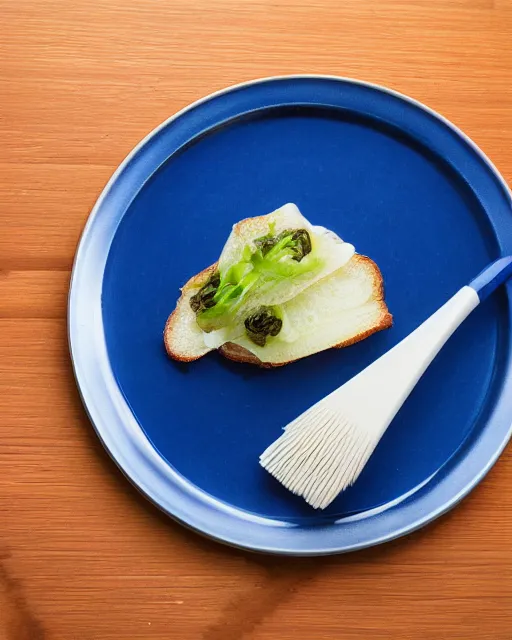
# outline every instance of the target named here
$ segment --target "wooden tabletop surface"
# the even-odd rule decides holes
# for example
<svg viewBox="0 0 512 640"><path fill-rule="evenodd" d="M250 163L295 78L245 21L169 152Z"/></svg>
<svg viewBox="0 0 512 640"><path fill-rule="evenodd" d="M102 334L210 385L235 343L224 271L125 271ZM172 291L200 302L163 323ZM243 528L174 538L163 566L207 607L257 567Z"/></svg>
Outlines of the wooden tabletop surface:
<svg viewBox="0 0 512 640"><path fill-rule="evenodd" d="M72 376L66 341L66 299L70 270L79 235L97 196L119 162L148 131L189 102L225 86L261 76L308 72L350 76L386 85L423 101L455 122L483 148L510 183L512 179L512 0L0 0L0 143L0 640L136 640L140 639L265 640L512 640L512 449L505 453L486 479L455 511L406 539L345 557L295 560L250 555L204 540L170 521L138 495L105 454L84 414Z"/></svg>

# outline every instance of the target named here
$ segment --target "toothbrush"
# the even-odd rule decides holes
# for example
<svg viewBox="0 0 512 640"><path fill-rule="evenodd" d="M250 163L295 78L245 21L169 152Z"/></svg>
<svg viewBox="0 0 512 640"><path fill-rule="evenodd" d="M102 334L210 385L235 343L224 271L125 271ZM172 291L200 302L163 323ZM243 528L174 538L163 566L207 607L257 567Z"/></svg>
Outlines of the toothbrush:
<svg viewBox="0 0 512 640"><path fill-rule="evenodd" d="M313 508L324 509L344 490L356 481L381 438L418 381L447 340L472 311L499 286L512 276L512 255L493 262L466 286L461 289L438 310L402 341L346 383L314 405L286 426L282 435L264 451L260 458L260 464L289 490L303 497Z"/></svg>

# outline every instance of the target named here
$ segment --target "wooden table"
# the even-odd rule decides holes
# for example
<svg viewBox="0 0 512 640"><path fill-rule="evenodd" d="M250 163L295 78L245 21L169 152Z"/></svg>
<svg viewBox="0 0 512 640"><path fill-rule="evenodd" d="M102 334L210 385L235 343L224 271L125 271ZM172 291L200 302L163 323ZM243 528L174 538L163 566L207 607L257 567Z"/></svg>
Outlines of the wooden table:
<svg viewBox="0 0 512 640"><path fill-rule="evenodd" d="M131 0L0 0L2 23L0 47L0 640L135 640L139 639L268 640L512 640L512 450L507 451L480 487L455 511L410 538L345 557L298 560L267 558L234 551L198 537L170 521L139 496L110 461L90 427L74 385L66 342L66 299L70 270L78 237L99 192L119 162L149 130L189 102L226 85L261 76L307 72L352 76L389 86L427 103L460 126L486 151L510 182L512 178L512 0Z"/></svg>

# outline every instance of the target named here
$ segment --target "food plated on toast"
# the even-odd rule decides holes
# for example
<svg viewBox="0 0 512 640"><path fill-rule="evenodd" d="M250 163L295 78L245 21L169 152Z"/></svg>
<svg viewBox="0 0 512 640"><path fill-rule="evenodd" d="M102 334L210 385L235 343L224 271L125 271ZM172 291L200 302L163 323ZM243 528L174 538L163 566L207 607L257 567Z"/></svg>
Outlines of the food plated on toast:
<svg viewBox="0 0 512 640"><path fill-rule="evenodd" d="M354 247L324 227L312 225L294 204L287 204L267 215L246 219L235 224L217 262L190 279L184 286L176 307L167 320L164 332L165 347L171 358L187 362L195 360L216 348L228 359L270 367L280 366L326 349L346 347L392 325L392 317L385 303L383 281L379 268L370 258L357 254Z"/></svg>

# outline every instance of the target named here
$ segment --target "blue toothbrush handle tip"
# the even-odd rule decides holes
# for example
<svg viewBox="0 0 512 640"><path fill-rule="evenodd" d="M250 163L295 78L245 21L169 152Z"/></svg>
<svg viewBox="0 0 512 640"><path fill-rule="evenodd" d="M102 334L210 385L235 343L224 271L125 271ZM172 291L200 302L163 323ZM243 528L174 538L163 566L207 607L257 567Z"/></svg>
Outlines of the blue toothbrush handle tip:
<svg viewBox="0 0 512 640"><path fill-rule="evenodd" d="M512 277L512 256L508 256L499 259L489 265L475 278L468 285L475 290L481 302L485 300L496 288L505 282L508 278Z"/></svg>

